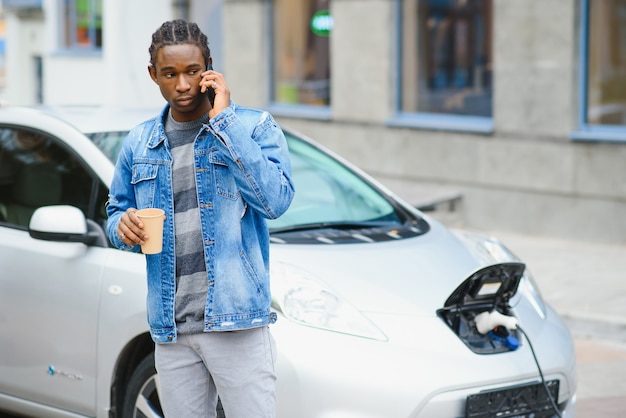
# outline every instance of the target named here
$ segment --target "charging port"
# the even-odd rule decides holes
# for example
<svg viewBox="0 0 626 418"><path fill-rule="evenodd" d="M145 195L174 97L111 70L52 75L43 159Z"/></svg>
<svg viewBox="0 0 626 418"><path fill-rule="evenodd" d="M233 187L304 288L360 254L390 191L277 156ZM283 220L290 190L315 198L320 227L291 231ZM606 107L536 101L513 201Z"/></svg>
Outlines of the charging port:
<svg viewBox="0 0 626 418"><path fill-rule="evenodd" d="M525 263L511 262L487 266L471 274L449 297L442 308L436 312L440 317L461 340L469 348L474 352L480 354L493 354L515 350L519 346L520 336L519 332L514 325L517 321L508 302L515 294L525 269ZM481 327L480 332L476 322L478 316Z"/></svg>

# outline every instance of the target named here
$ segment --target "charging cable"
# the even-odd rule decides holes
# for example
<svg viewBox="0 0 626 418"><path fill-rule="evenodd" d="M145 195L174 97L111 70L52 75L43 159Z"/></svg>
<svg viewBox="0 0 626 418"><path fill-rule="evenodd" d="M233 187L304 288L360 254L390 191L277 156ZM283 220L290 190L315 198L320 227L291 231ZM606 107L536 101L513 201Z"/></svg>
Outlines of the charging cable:
<svg viewBox="0 0 626 418"><path fill-rule="evenodd" d="M538 369L542 384L544 388L553 409L558 418L563 418L550 391L547 386L544 376L532 344L526 332L519 325L516 317L504 315L496 310L489 312L482 312L475 317L475 322L478 332L484 335L490 333L496 328L501 326L506 328L509 330L518 329L524 336L528 342L533 358Z"/></svg>
<svg viewBox="0 0 626 418"><path fill-rule="evenodd" d="M540 366L533 347L531 342L528 336L521 326L518 325L517 328L525 337L528 342L530 349L539 372L542 384L549 399L552 407L558 418L563 418L550 391L547 386L542 370Z"/></svg>

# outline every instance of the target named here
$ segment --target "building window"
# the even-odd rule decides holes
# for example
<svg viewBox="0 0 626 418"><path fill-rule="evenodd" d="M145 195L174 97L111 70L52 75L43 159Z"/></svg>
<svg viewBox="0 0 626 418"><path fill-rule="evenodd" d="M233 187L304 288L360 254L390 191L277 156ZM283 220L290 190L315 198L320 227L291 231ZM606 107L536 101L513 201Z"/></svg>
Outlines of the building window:
<svg viewBox="0 0 626 418"><path fill-rule="evenodd" d="M65 31L64 44L67 49L102 49L102 0L65 0L63 17L65 20Z"/></svg>
<svg viewBox="0 0 626 418"><path fill-rule="evenodd" d="M400 0L400 64L401 72L399 89L399 106L401 112L491 118L493 113L492 106L492 0Z"/></svg>
<svg viewBox="0 0 626 418"><path fill-rule="evenodd" d="M273 73L271 99L274 104L285 105L304 105L322 107L330 105L330 73L329 38L332 27L332 18L329 11L330 0L273 0L272 5L273 33Z"/></svg>
<svg viewBox="0 0 626 418"><path fill-rule="evenodd" d="M600 126L626 128L626 0L595 0L587 2L587 41L586 56L585 105L583 123L593 126Z"/></svg>

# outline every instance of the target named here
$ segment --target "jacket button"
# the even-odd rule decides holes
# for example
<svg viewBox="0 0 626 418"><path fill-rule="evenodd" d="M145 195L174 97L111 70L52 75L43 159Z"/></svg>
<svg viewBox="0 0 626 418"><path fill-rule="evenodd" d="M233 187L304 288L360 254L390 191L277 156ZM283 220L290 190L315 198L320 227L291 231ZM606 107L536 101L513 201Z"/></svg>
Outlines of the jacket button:
<svg viewBox="0 0 626 418"><path fill-rule="evenodd" d="M167 340L170 341L174 340L173 339L173 338L170 334L168 337L167 335Z"/></svg>

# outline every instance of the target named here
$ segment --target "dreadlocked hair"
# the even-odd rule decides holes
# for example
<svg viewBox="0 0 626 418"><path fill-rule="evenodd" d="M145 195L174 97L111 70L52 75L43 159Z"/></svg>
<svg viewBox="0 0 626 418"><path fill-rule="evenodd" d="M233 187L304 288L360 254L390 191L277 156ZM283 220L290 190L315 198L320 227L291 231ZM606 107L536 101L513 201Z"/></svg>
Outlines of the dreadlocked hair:
<svg viewBox="0 0 626 418"><path fill-rule="evenodd" d="M197 24L180 19L170 21L165 22L152 34L152 43L149 48L150 62L153 67L156 67L156 58L158 50L165 46L183 44L192 44L196 45L200 48L205 59L205 64L209 64L210 50L208 44L208 38L200 29Z"/></svg>

